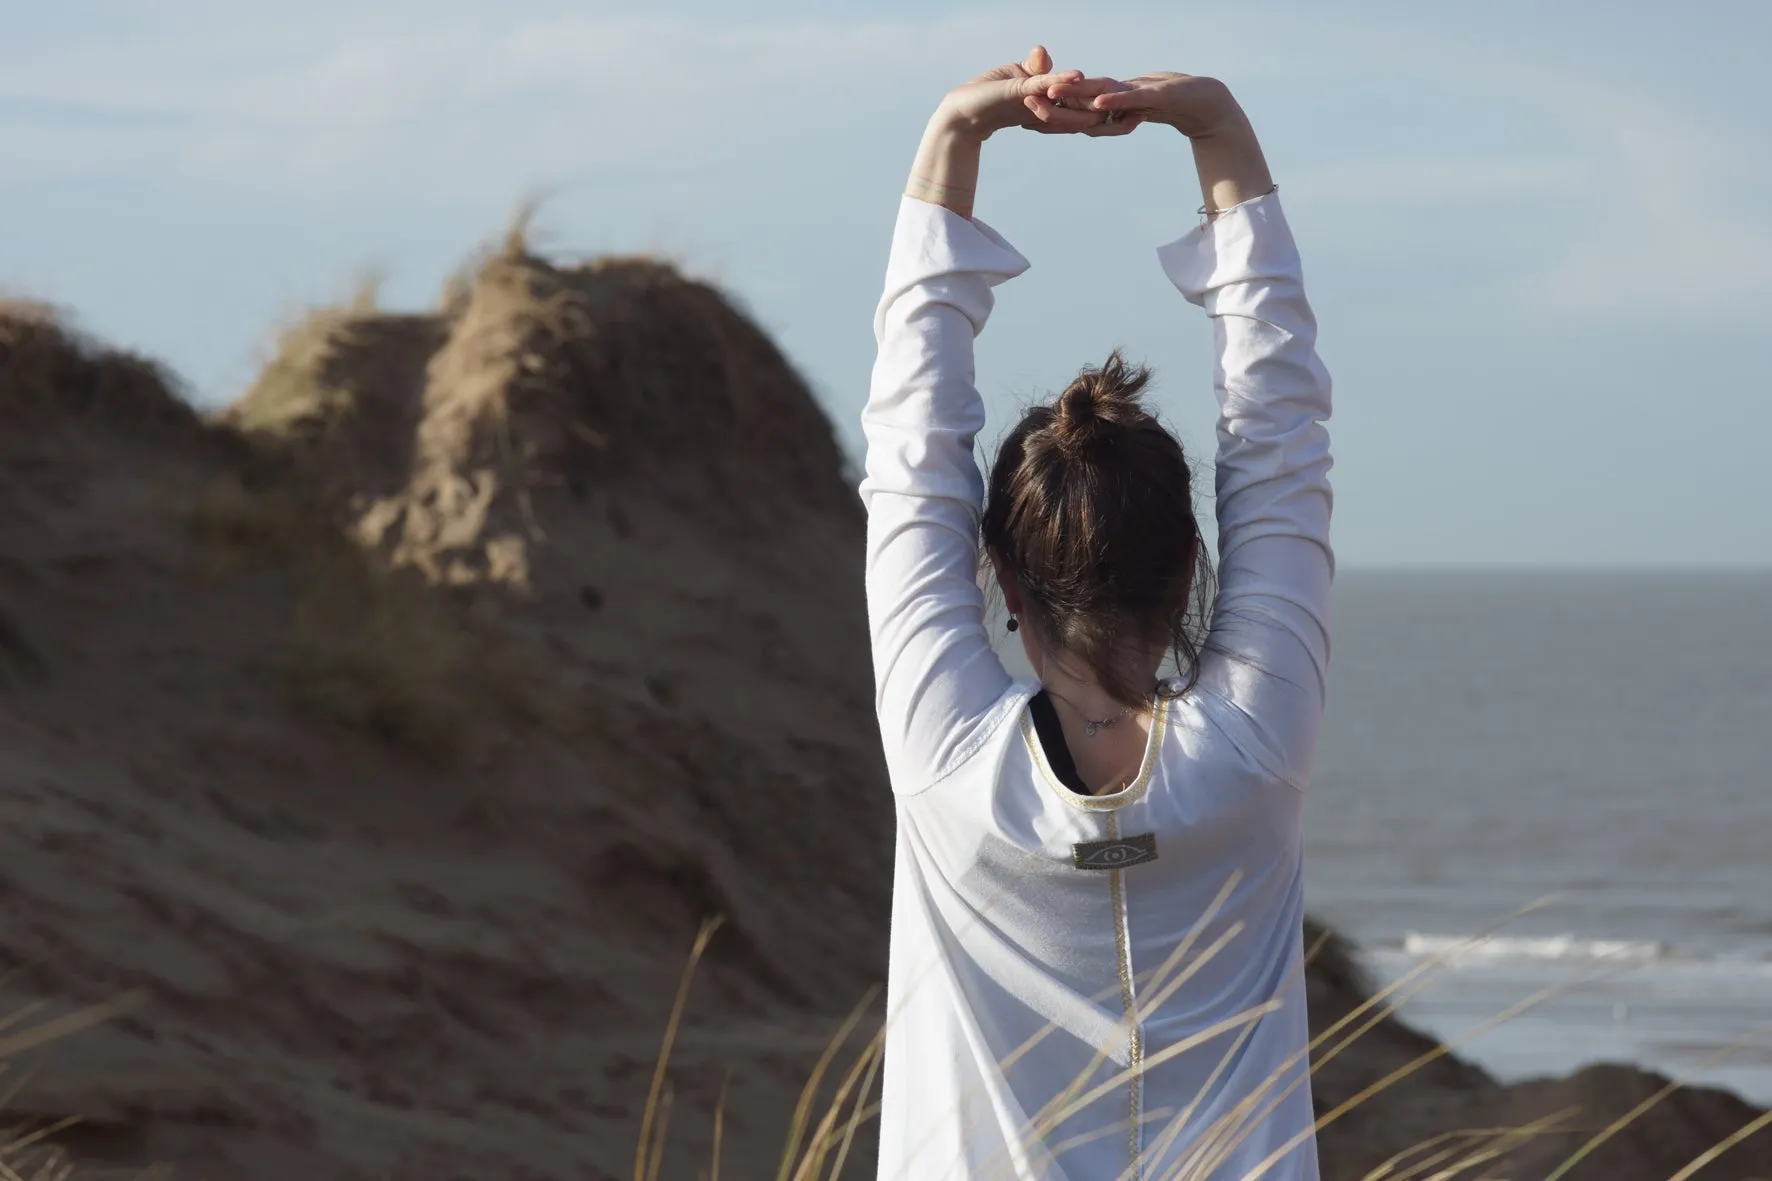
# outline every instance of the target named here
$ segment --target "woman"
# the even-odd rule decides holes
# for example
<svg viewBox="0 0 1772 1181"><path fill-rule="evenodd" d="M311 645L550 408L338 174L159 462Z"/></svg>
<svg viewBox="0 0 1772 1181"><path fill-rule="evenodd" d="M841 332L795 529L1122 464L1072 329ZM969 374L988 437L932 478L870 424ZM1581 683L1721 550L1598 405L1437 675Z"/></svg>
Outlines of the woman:
<svg viewBox="0 0 1772 1181"><path fill-rule="evenodd" d="M1295 248L1255 134L1221 83L1180 74L1149 74L1126 83L1054 72L1044 49L949 93L927 127L901 207L876 324L879 351L866 412L867 585L879 718L898 815L880 1175L919 1181L981 1178L1316 1177L1301 936L1301 800L1323 712L1330 582L1329 380L1317 356ZM1168 278L1211 318L1217 342L1219 587L1203 643L1194 634L1207 577L1182 448L1139 403L1144 374L1115 358L1080 375L1051 405L1031 409L1005 440L986 487L971 450L985 415L974 384L972 342L993 307L992 290L1028 263L971 212L982 142L1010 126L1108 136L1148 123L1177 129L1191 141L1208 220L1157 253ZM1038 681L1012 681L992 650L978 578L981 544ZM1180 676L1158 681L1170 657Z"/></svg>

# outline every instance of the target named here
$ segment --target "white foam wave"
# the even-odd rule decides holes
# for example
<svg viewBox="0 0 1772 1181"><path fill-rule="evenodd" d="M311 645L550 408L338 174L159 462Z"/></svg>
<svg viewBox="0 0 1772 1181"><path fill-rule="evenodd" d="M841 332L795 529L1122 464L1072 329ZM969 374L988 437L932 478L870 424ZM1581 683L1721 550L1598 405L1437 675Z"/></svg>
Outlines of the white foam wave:
<svg viewBox="0 0 1772 1181"><path fill-rule="evenodd" d="M1625 960L1636 961L1661 959L1668 953L1666 946L1655 941L1581 939L1571 934L1535 937L1507 936L1456 936L1410 932L1404 936L1403 950L1406 954L1423 957L1438 956L1456 960Z"/></svg>

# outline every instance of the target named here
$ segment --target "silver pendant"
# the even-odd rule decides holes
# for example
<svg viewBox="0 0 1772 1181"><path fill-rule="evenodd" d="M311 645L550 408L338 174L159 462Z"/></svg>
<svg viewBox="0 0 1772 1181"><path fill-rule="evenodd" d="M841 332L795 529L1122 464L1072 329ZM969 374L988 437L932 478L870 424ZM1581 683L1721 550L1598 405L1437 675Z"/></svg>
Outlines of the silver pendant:
<svg viewBox="0 0 1772 1181"><path fill-rule="evenodd" d="M1086 724L1086 737L1094 737L1099 728L1099 723L1091 721Z"/></svg>

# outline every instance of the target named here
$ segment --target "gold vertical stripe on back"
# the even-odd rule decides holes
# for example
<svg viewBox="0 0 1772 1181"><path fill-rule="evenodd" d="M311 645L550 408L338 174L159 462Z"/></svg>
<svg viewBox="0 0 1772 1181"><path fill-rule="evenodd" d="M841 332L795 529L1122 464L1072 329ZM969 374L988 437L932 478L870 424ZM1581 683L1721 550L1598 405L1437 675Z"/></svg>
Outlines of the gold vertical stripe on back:
<svg viewBox="0 0 1772 1181"><path fill-rule="evenodd" d="M1129 1115L1128 1143L1131 1177L1137 1181L1141 1148L1143 1034L1136 1009L1130 960L1129 928L1122 869L1109 870L1110 893L1115 927L1115 938L1123 1011L1128 1027L1130 1069L1128 1087ZM1107 816L1109 840L1118 840L1120 836L1117 814L1111 811Z"/></svg>

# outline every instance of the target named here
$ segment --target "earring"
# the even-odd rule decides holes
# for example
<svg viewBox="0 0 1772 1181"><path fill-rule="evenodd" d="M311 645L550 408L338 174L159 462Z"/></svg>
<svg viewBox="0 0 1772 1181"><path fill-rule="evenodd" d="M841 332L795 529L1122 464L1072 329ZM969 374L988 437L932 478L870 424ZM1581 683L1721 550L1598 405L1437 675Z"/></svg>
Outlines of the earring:
<svg viewBox="0 0 1772 1181"><path fill-rule="evenodd" d="M1012 616L1007 623L1007 630L1012 633L1016 632L1019 627L1018 620Z"/></svg>

